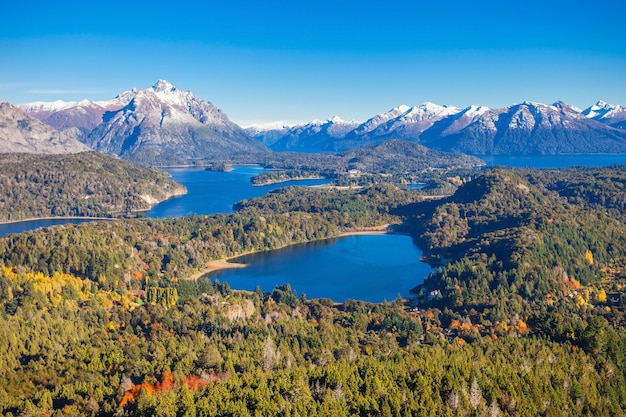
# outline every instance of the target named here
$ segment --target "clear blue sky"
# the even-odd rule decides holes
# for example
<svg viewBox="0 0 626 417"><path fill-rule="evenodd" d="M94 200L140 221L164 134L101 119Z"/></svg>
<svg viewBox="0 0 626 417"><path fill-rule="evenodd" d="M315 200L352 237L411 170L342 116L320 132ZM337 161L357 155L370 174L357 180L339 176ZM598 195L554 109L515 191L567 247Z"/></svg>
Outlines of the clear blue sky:
<svg viewBox="0 0 626 417"><path fill-rule="evenodd" d="M239 124L280 120L298 122L338 115L346 119L362 120L401 104L415 105L428 101L462 107L473 104L501 107L526 100L548 103L561 100L582 108L601 100L626 106L626 2L618 0L599 2L571 0L487 1L434 1L270 0L254 2L238 0L193 2L187 1L33 1L6 1L0 8L0 99L16 104L35 101L109 99L128 89L149 87L162 78L217 105Z"/></svg>

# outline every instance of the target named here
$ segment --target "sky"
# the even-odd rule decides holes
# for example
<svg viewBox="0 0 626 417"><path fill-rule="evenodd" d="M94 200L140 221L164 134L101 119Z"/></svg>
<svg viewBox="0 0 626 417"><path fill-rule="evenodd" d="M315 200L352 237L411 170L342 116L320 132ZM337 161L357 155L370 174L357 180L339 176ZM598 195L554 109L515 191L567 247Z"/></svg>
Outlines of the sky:
<svg viewBox="0 0 626 417"><path fill-rule="evenodd" d="M154 1L110 0L106 2L26 0L7 2L0 7L0 100L16 104L40 101L108 100L131 88L148 88L161 78L214 104L241 126L280 120L293 123L339 116L347 120L362 121L402 104L416 105L428 102L464 107L474 104L497 108L525 101L552 103L560 100L583 109L599 100L626 106L626 2L615 0L599 2L573 0L481 1L448 0L444 1L302 0Z"/></svg>

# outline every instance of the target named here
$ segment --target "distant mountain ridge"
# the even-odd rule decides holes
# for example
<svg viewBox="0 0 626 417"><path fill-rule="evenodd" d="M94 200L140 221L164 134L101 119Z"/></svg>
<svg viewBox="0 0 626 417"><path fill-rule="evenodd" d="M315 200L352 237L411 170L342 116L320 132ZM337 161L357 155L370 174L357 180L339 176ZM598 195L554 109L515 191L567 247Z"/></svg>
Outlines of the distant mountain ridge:
<svg viewBox="0 0 626 417"><path fill-rule="evenodd" d="M0 153L15 153L66 154L82 152L90 150L89 148L74 138L59 131L35 118L28 115L21 109L6 102L0 102Z"/></svg>
<svg viewBox="0 0 626 417"><path fill-rule="evenodd" d="M95 101L36 103L19 105L25 112L60 130L68 137L73 137L95 149L146 165L171 165L189 163L197 159L224 158L234 155L253 155L259 152L274 151L335 152L379 144L388 139L402 139L443 151L461 152L476 155L528 155L541 154L626 153L626 108L600 101L582 111L563 102L544 104L527 101L498 109L476 106L462 108L426 102L418 106L402 105L372 117L363 123L342 120L339 116L303 124L291 125L280 122L243 129L233 122L218 108L187 91L180 91L165 80L159 80L153 87L126 91L110 101Z"/></svg>
<svg viewBox="0 0 626 417"><path fill-rule="evenodd" d="M321 128L312 135L302 124L279 129L264 130L257 128L247 132L274 150L306 151L310 150L339 151L378 144L388 139L397 138L419 143L438 150L462 152L477 155L587 153L626 153L626 110L621 106L610 105L600 101L594 105L582 111L563 102L559 102L549 105L531 102L525 102L499 109L492 109L482 106L470 106L463 109L451 106L441 106L428 102L418 106L400 106L373 117L349 131L344 136L324 135Z"/></svg>
<svg viewBox="0 0 626 417"><path fill-rule="evenodd" d="M119 156L132 162L147 165L187 164L190 160L240 153L267 152L266 147L246 134L243 129L234 123L218 108L187 91L181 91L165 80L159 80L154 86L144 89L135 89L124 92L112 100L96 102L86 100L72 103L57 102L24 104L19 107L33 116L68 134L74 136L95 150Z"/></svg>

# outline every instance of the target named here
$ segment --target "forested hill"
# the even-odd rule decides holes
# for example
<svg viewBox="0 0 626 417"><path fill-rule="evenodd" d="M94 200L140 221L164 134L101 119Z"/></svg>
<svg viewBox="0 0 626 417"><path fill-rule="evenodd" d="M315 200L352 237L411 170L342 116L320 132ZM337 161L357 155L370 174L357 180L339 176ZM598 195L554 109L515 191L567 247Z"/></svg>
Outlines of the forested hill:
<svg viewBox="0 0 626 417"><path fill-rule="evenodd" d="M508 171L500 170L489 173L461 187L447 200L422 207L413 221L417 238L433 260L447 261L440 270L432 274L415 291L422 305L444 309L450 312L448 319L468 320L485 328L493 328L494 324L516 317L534 324L552 338L574 342L585 326L584 318L597 314L624 325L623 311L626 257L626 226L622 220L626 207L617 208L611 200L603 200L614 208L612 213L600 206L600 199L592 195L598 177L605 178L607 189L623 187L623 168L603 168L601 169L552 171L551 175L535 170ZM572 197L570 187L563 186L569 177L576 180L577 197Z"/></svg>
<svg viewBox="0 0 626 417"><path fill-rule="evenodd" d="M616 416L626 412L626 274L626 227L618 201L595 196L590 189L600 181L609 189L619 189L622 176L620 167L580 171L494 170L468 182L447 198L429 201L421 192L386 183L357 190L289 188L240 203L236 214L167 219L129 219L56 227L0 238L0 381L0 413L16 415L153 415L402 416L407 415L470 416ZM415 290L416 298L377 305L356 301L309 300L286 284L269 293L233 291L227 283L184 280L212 259L335 236L341 232L390 223L411 233L430 257L443 265ZM566 186L567 178L576 179L575 193Z"/></svg>
<svg viewBox="0 0 626 417"><path fill-rule="evenodd" d="M165 172L135 166L127 162L97 152L85 152L77 154L57 155L22 154L0 154L0 222L20 220L30 218L66 216L111 217L129 214L136 211L148 209L155 203L186 192L184 187L170 180Z"/></svg>

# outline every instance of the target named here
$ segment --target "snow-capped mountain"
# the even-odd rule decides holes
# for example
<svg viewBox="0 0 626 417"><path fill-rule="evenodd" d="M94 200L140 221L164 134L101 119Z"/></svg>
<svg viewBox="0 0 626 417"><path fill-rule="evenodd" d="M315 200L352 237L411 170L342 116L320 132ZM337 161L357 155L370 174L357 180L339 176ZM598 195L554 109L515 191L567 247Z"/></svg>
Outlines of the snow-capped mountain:
<svg viewBox="0 0 626 417"><path fill-rule="evenodd" d="M95 150L117 155L134 162L152 165L187 163L191 159L204 158L236 153L262 152L267 150L262 144L250 137L237 125L229 120L226 114L209 102L204 101L188 91L181 91L165 80L160 80L150 88L126 91L110 101L66 103L34 103L21 106L43 121L55 125L64 130L79 129L81 140Z"/></svg>
<svg viewBox="0 0 626 417"><path fill-rule="evenodd" d="M622 128L626 128L626 107L618 105L612 105L601 100L582 111L582 114L589 118L608 124L614 127Z"/></svg>
<svg viewBox="0 0 626 417"><path fill-rule="evenodd" d="M404 105L396 108L382 115L384 117L376 116L365 123L354 131L354 136L373 137L415 138L432 126L435 122L444 118L458 113L461 109L450 106L441 106L428 102L421 105L411 107Z"/></svg>
<svg viewBox="0 0 626 417"><path fill-rule="evenodd" d="M267 150L262 144L248 136L239 126L229 120L223 112L212 104L199 98L188 91L180 91L166 81L160 80L152 88L133 90L132 98L125 106L116 111L105 113L102 121L89 135L86 143L94 149L119 156L137 162L147 164L166 164L179 163L187 160L261 151Z"/></svg>
<svg viewBox="0 0 626 417"><path fill-rule="evenodd" d="M626 130L617 129L623 110L622 106L611 106L601 102L584 112L561 101L550 105L532 102L525 102L499 109L490 109L484 106L470 106L462 109L451 106L442 106L428 102L414 107L402 105L373 117L342 135L324 136L317 134L320 125L318 121L279 130L257 130L253 135L275 150L289 149L307 151L339 151L378 144L388 139L396 138L424 144L435 149L459 151L478 155L495 154L534 154L626 152ZM268 141L269 134L275 135ZM311 135L311 126L315 127Z"/></svg>
<svg viewBox="0 0 626 417"><path fill-rule="evenodd" d="M17 106L29 115L38 119L71 137L84 141L88 135L102 120L102 116L108 111L112 111L117 110L126 105L131 98L131 92L125 92L111 100L105 101L92 101L87 99L76 102L67 102L60 100L52 102L38 102L23 104Z"/></svg>
<svg viewBox="0 0 626 417"><path fill-rule="evenodd" d="M258 126L254 126L246 129L247 133L256 138L274 150L285 151L283 150L306 151L308 152L324 150L328 143L332 143L334 140L343 138L349 132L359 126L359 122L351 121L346 121L337 116L323 120L314 120L305 124L286 126L269 125L265 130Z"/></svg>
<svg viewBox="0 0 626 417"><path fill-rule="evenodd" d="M585 117L579 110L562 102L558 102L551 105L531 102L525 102L504 108L485 111L460 130L453 129L442 132L425 132L420 143L437 149L463 152L477 155L496 154L513 154L517 155L542 154L577 153L626 152L626 132Z"/></svg>
<svg viewBox="0 0 626 417"><path fill-rule="evenodd" d="M173 164L187 162L192 159L265 151L267 146L273 150L313 152L324 151L340 151L378 144L388 139L402 139L426 145L435 149L459 151L477 155L496 154L534 154L626 152L626 108L599 101L583 111L562 102L551 104L525 102L498 109L476 106L463 108L426 102L417 106L402 105L372 117L363 123L343 120L337 117L294 125L281 122L252 126L244 130L234 123L218 108L187 91L179 90L166 81L160 80L150 88L129 90L108 101L95 101L36 103L19 106L27 113L63 131L66 136L77 137L95 149L145 164Z"/></svg>
<svg viewBox="0 0 626 417"><path fill-rule="evenodd" d="M24 111L17 107L5 102L0 102L0 153L18 152L50 154L75 153L89 151L89 148L75 139L68 136L35 118L28 116Z"/></svg>
<svg viewBox="0 0 626 417"><path fill-rule="evenodd" d="M248 132L274 150L327 151L339 151L367 145L381 143L384 139L395 138L412 140L419 136L423 131L429 128L437 121L450 115L458 113L460 109L449 106L441 106L428 102L418 106L412 106L402 105L375 116L362 123L351 121L345 121L337 116L323 121L318 120L284 129L271 129L265 130L255 127L254 131L248 130Z"/></svg>

